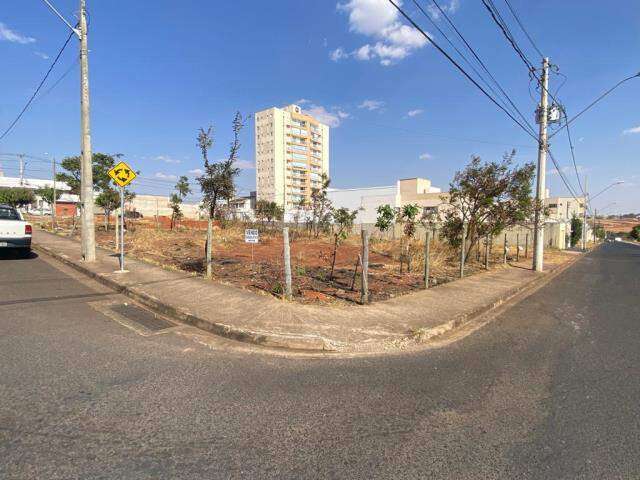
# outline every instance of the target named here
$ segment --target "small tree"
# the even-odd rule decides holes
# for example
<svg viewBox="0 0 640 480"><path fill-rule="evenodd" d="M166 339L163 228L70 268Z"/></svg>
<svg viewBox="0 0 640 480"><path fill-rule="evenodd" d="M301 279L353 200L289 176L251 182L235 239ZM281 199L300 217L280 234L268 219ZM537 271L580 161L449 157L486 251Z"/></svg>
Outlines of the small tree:
<svg viewBox="0 0 640 480"><path fill-rule="evenodd" d="M298 231L299 223L302 217L306 217L309 209L309 205L308 201L306 197L301 197L298 201L294 202L293 216L293 220L295 225L296 232Z"/></svg>
<svg viewBox="0 0 640 480"><path fill-rule="evenodd" d="M636 241L640 241L640 225L635 225L637 226L634 226L630 233L631 238L635 239Z"/></svg>
<svg viewBox="0 0 640 480"><path fill-rule="evenodd" d="M234 138L230 146L228 158L220 162L209 162L208 152L213 145L213 130L211 126L206 130L200 128L197 138L197 144L202 154L204 162L204 174L197 178L203 194L203 205L208 213L207 246L206 258L207 266L207 276L211 277L211 258L212 224L217 212L219 202L231 200L235 193L234 180L241 170L235 166L240 147L239 134L244 125L242 115L237 111L232 124Z"/></svg>
<svg viewBox="0 0 640 480"><path fill-rule="evenodd" d="M410 271L411 260L410 255L410 247L411 239L415 236L418 220L418 215L420 212L419 206L415 204L407 204L400 208L397 214L397 221L403 225L404 245L404 252L401 254L406 258L407 266L407 270Z"/></svg>
<svg viewBox="0 0 640 480"><path fill-rule="evenodd" d="M55 196L55 201L59 200L63 192L57 189L55 190L51 187L41 187L36 190L36 195L43 199L43 200L53 208L54 198Z"/></svg>
<svg viewBox="0 0 640 480"><path fill-rule="evenodd" d="M271 202L264 200L260 200L256 202L255 214L257 219L258 219L264 224L265 220L271 225L274 220L278 221L282 221L284 217L284 208L275 202Z"/></svg>
<svg viewBox="0 0 640 480"><path fill-rule="evenodd" d="M452 246L459 247L464 240L467 246L466 257L475 241L486 235L497 235L506 228L531 221L537 208L531 194L535 165L528 163L521 167L510 168L516 155L514 150L504 155L501 162L482 162L480 157L474 156L468 166L462 172L457 172L450 185L449 198L443 197L443 200L448 201L450 208L445 212L442 233ZM467 236L462 240L463 222L467 222Z"/></svg>
<svg viewBox="0 0 640 480"><path fill-rule="evenodd" d="M323 173L322 175L320 188L314 187L311 192L311 223L315 239L318 238L321 231L326 229L330 225L331 215L331 202L329 199L327 194L330 183L329 177Z"/></svg>
<svg viewBox="0 0 640 480"><path fill-rule="evenodd" d="M0 204L6 204L15 207L22 207L31 204L35 202L35 197L32 190L24 188L12 188L2 187L0 190Z"/></svg>
<svg viewBox="0 0 640 480"><path fill-rule="evenodd" d="M381 232L385 232L389 230L393 225L396 217L396 213L395 209L388 204L380 205L377 209L378 216L375 225Z"/></svg>
<svg viewBox="0 0 640 480"><path fill-rule="evenodd" d="M172 231L176 224L183 216L183 214L180 206L183 202L186 196L191 193L191 190L186 176L181 176L175 186L176 192L171 195L169 203L172 210L171 224L170 227Z"/></svg>
<svg viewBox="0 0 640 480"><path fill-rule="evenodd" d="M329 280L332 280L335 267L338 245L347 238L349 233L353 226L356 217L358 213L358 210L351 211L346 208L342 207L337 209L332 209L332 215L336 229L334 233L334 246L331 269L329 277Z"/></svg>
<svg viewBox="0 0 640 480"><path fill-rule="evenodd" d="M572 248L581 242L582 236L582 231L583 221L578 216L574 214L571 219L571 235L570 240Z"/></svg>
<svg viewBox="0 0 640 480"><path fill-rule="evenodd" d="M109 222L110 214L118 208L120 203L120 195L118 191L113 188L107 188L98 194L95 200L96 205L100 206L104 212L104 226L106 232L109 227Z"/></svg>

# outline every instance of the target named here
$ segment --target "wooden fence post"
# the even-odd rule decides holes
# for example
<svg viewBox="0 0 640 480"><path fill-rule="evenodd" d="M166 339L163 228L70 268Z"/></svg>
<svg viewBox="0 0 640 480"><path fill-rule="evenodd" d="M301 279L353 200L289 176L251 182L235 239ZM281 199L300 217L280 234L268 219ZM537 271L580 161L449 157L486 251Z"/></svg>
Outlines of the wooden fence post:
<svg viewBox="0 0 640 480"><path fill-rule="evenodd" d="M490 246L490 236L491 235L487 234L485 240L485 269L489 270L489 258L490 254L489 253L490 249L489 244Z"/></svg>
<svg viewBox="0 0 640 480"><path fill-rule="evenodd" d="M518 232L516 239L516 260L518 263L520 259L519 246L520 246L519 241L519 234Z"/></svg>
<svg viewBox="0 0 640 480"><path fill-rule="evenodd" d="M466 222L463 222L462 229L461 247L460 260L460 278L463 278L464 276L465 257L466 241L467 226Z"/></svg>
<svg viewBox="0 0 640 480"><path fill-rule="evenodd" d="M207 229L206 254L206 278L212 278L212 247L213 225L213 221L211 217L208 218Z"/></svg>
<svg viewBox="0 0 640 480"><path fill-rule="evenodd" d="M507 234L505 234L504 237L504 253L503 251L504 259L504 264L507 264L508 247L507 238Z"/></svg>
<svg viewBox="0 0 640 480"><path fill-rule="evenodd" d="M430 260L430 253L431 233L431 229L427 227L426 232L424 250L424 285L425 289L429 289Z"/></svg>
<svg viewBox="0 0 640 480"><path fill-rule="evenodd" d="M292 282L291 271L290 252L289 235L289 231L288 227L284 227L283 230L284 253L285 287L285 298L291 299L292 295Z"/></svg>
<svg viewBox="0 0 640 480"><path fill-rule="evenodd" d="M363 229L361 232L362 242L362 263L361 296L361 303L366 305L369 301L368 280L369 245L369 232Z"/></svg>

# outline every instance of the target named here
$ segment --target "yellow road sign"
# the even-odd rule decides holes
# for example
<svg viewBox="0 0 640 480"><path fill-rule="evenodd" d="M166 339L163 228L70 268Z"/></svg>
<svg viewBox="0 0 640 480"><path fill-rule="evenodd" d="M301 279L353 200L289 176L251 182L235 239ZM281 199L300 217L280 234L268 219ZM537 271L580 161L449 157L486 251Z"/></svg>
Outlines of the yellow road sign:
<svg viewBox="0 0 640 480"><path fill-rule="evenodd" d="M133 169L129 165L124 162L119 162L116 166L109 170L108 174L114 181L118 186L124 187L133 181L137 176Z"/></svg>

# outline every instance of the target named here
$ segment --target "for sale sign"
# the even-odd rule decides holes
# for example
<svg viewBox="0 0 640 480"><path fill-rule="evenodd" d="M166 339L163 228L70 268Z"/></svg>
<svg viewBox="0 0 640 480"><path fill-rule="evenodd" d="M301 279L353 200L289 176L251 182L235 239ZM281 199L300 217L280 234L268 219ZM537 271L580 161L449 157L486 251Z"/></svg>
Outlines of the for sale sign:
<svg viewBox="0 0 640 480"><path fill-rule="evenodd" d="M255 244L259 243L259 231L256 229L245 229L245 243L253 243Z"/></svg>

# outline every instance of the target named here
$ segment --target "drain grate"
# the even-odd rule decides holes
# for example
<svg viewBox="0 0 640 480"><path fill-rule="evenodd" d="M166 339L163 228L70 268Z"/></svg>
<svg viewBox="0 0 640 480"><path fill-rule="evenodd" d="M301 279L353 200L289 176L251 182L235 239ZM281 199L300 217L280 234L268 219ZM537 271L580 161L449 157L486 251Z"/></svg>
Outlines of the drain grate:
<svg viewBox="0 0 640 480"><path fill-rule="evenodd" d="M176 326L168 321L155 315L154 313L132 304L119 304L109 307L113 312L151 331L155 332L169 328Z"/></svg>

